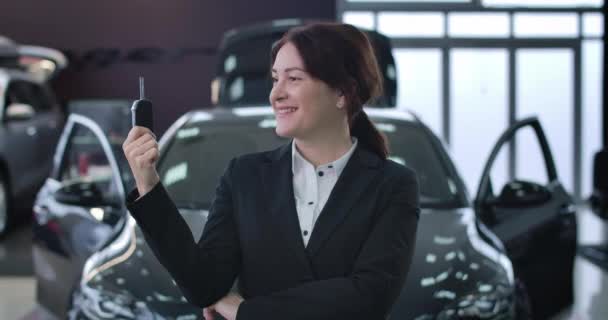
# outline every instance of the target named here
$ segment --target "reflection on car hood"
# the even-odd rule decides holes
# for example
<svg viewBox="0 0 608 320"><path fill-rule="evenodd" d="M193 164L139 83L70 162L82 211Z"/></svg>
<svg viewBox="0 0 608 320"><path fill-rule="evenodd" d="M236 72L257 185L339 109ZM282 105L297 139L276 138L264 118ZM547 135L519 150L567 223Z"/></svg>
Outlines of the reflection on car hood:
<svg viewBox="0 0 608 320"><path fill-rule="evenodd" d="M513 312L513 290L514 286L512 264L505 255L482 238L476 227L474 212L469 208L441 210L423 209L419 220L414 257L402 292L394 306L389 319L450 319L458 315L476 318L492 318L499 315L506 316Z"/></svg>
<svg viewBox="0 0 608 320"><path fill-rule="evenodd" d="M404 287L392 310L390 319L450 319L459 315L489 319L499 316L511 316L513 311L513 273L510 261L498 250L483 240L477 230L473 210L466 209L434 210L423 209L419 222L414 258ZM173 280L156 259L146 243L140 230L131 217L124 239L117 239L115 243L123 242L120 249L116 248L113 256L98 260L95 267L89 265L83 276L82 288L104 292L107 299L114 294L121 294L123 298L109 298L117 301L131 301L132 313L141 312L142 308L159 316L172 317L179 315L200 315L200 309L187 303ZM182 215L192 230L195 240L200 238L208 212L201 210L182 210ZM119 261L108 267L108 261Z"/></svg>
<svg viewBox="0 0 608 320"><path fill-rule="evenodd" d="M92 256L86 264L80 287L75 296L75 307L68 312L75 318L81 317L111 319L118 317L123 318L139 318L145 315L153 315L153 319L173 318L179 316L180 319L197 319L203 310L188 303L169 274L154 256L146 242L141 231L130 215L127 224L121 233L112 244ZM193 230L199 230L195 236L199 239L208 211L198 210L184 210L182 213Z"/></svg>

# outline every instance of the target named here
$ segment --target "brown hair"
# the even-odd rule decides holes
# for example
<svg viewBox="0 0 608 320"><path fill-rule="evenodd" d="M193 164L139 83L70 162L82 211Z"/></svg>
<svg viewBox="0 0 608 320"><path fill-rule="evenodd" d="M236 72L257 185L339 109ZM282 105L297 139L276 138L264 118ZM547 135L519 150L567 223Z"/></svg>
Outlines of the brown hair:
<svg viewBox="0 0 608 320"><path fill-rule="evenodd" d="M377 130L363 110L363 105L380 96L383 90L382 83L383 79L372 47L369 40L365 34L352 25L338 23L318 22L290 29L278 42L274 44L271 53L271 66L272 66L281 47L287 43L292 43L297 49L303 60L305 68L311 76L324 82L334 89L339 90L345 95L350 134L358 139L359 143L365 146L385 160L388 155L388 147L386 138Z"/></svg>

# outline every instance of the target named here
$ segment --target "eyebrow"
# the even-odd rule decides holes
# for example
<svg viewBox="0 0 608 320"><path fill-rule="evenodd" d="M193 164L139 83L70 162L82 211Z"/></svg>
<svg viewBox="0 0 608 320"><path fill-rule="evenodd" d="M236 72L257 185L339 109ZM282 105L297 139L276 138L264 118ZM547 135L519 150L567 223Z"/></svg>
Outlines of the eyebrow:
<svg viewBox="0 0 608 320"><path fill-rule="evenodd" d="M292 71L294 70L298 70L304 72L306 71L301 68L295 67L289 67L291 68L287 68L283 71L286 72ZM278 70L274 69L274 68L270 71L276 73L277 71Z"/></svg>

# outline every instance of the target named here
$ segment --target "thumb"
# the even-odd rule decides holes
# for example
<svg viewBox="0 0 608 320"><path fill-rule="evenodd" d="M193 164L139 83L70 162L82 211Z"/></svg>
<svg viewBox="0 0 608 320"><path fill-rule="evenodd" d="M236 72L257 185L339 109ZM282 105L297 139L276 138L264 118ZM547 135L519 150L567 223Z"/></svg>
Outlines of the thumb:
<svg viewBox="0 0 608 320"><path fill-rule="evenodd" d="M213 307L208 307L203 309L203 315L205 320L212 320L214 319L213 310L214 310Z"/></svg>

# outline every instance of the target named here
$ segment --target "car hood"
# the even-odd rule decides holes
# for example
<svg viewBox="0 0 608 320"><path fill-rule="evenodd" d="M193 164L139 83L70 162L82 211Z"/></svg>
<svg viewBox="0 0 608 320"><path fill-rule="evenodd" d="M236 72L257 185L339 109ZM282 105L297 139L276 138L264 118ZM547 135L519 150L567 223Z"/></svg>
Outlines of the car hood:
<svg viewBox="0 0 608 320"><path fill-rule="evenodd" d="M413 258L405 285L392 310L390 319L447 319L458 314L483 319L512 314L514 282L511 262L501 250L499 241L490 231L480 230L474 212L469 208L459 208L457 209L423 209L419 221Z"/></svg>
<svg viewBox="0 0 608 320"><path fill-rule="evenodd" d="M422 319L449 318L449 314L464 314L481 318L492 318L499 315L511 315L513 302L513 273L511 264L507 257L485 237L494 235L479 232L473 211L468 208L448 210L437 210L423 209L419 221L414 257L405 285L392 310L390 319ZM109 293L123 295L121 299L162 317L174 317L178 315L200 315L200 309L187 302L170 276L154 255L133 219L129 218L125 231L109 247L116 246L113 257L108 256L87 267L83 276L82 289L97 292L89 295L103 296ZM195 239L200 238L208 212L201 210L180 210L192 231Z"/></svg>
<svg viewBox="0 0 608 320"><path fill-rule="evenodd" d="M81 284L75 294L73 308L67 312L71 318L78 318L84 314L89 318L113 319L118 317L128 319L138 319L142 317L150 317L156 319L174 318L185 319L198 319L202 313L201 309L187 302L174 281L164 267L160 264L147 244L141 230L136 224L133 218L129 216L120 234L107 246L89 258L83 271ZM195 238L199 238L206 221L207 211L201 210L182 210L182 214L193 231Z"/></svg>

